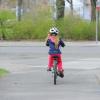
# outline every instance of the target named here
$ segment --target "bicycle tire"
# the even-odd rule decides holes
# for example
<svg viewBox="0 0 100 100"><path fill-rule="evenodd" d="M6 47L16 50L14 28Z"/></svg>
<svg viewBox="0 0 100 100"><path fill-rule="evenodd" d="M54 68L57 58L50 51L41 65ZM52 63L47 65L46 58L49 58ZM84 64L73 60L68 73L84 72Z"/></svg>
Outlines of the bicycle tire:
<svg viewBox="0 0 100 100"><path fill-rule="evenodd" d="M58 61L54 60L54 85L56 85L57 73L57 62Z"/></svg>

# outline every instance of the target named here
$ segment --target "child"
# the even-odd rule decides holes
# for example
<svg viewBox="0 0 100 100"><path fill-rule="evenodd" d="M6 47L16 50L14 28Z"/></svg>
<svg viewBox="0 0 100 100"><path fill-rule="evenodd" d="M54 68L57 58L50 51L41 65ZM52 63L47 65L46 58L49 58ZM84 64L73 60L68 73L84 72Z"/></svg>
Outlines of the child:
<svg viewBox="0 0 100 100"><path fill-rule="evenodd" d="M58 61L57 68L58 66L58 71L60 74L59 73L60 77L64 78L62 77L64 77L63 71L64 71L62 66L62 62L61 55L60 46L64 47L65 46L64 42L60 39L58 35L59 33L58 29L54 27L50 29L46 42L46 46L49 46L49 60L48 67L47 71L51 71L51 69L53 66L53 56L58 56Z"/></svg>

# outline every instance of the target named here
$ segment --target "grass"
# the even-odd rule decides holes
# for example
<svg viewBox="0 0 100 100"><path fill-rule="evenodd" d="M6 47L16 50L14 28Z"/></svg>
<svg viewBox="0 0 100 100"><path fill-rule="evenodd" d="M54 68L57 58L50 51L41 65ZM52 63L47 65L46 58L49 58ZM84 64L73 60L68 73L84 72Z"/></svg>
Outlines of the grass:
<svg viewBox="0 0 100 100"><path fill-rule="evenodd" d="M0 68L0 77L4 76L9 72L7 70Z"/></svg>

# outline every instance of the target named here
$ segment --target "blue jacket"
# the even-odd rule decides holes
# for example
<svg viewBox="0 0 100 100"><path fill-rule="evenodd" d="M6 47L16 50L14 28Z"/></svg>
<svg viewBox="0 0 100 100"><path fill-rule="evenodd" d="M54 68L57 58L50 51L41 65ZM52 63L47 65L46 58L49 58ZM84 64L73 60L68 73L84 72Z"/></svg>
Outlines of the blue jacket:
<svg viewBox="0 0 100 100"><path fill-rule="evenodd" d="M46 47L47 46L51 47L49 49L49 54L61 54L60 47L64 47L65 46L64 42L60 39L58 44L58 48L55 48L55 44L56 43L52 42L49 38L46 43Z"/></svg>

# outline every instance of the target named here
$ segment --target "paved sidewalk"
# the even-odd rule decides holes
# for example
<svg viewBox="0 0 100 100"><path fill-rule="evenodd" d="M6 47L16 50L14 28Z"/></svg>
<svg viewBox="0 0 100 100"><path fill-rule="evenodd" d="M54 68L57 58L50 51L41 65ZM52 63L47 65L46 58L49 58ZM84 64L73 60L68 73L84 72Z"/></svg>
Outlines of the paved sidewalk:
<svg viewBox="0 0 100 100"><path fill-rule="evenodd" d="M33 41L0 41L0 46L45 46L45 42ZM100 46L100 42L96 43L95 41L86 41L78 42L80 41L76 42L74 41L72 42L65 42L66 46Z"/></svg>

